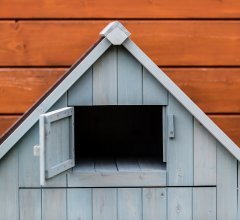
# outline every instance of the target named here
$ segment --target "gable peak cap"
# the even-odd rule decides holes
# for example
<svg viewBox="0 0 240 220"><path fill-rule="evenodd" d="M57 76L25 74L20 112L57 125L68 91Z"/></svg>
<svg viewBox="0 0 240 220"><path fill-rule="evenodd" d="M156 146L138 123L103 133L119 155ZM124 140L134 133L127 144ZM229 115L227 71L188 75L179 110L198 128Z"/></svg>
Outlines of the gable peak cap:
<svg viewBox="0 0 240 220"><path fill-rule="evenodd" d="M106 37L113 45L120 45L132 34L118 21L114 21L110 23L100 32L100 36Z"/></svg>

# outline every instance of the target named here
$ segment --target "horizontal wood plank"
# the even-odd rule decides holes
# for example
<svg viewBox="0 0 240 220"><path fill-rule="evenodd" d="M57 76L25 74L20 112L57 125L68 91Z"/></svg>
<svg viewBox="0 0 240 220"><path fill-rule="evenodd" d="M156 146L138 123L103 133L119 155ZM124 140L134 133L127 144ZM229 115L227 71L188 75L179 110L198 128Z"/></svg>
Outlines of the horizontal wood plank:
<svg viewBox="0 0 240 220"><path fill-rule="evenodd" d="M157 65L172 66L236 66L240 65L240 21L226 21L222 20L216 21L190 21L180 20L164 21L149 20L145 21L123 21L123 23L129 30L132 34L132 38L153 60ZM110 21L95 21L91 20L85 21L73 21L75 20L63 21L56 20L52 21L0 21L0 66L61 66L70 65L94 43L98 37L99 33L106 25Z"/></svg>
<svg viewBox="0 0 240 220"><path fill-rule="evenodd" d="M240 113L240 68L165 68L163 69L170 78L188 95L189 95L192 100L207 113ZM23 113L60 77L68 68L0 68L0 113L10 114Z"/></svg>
<svg viewBox="0 0 240 220"><path fill-rule="evenodd" d="M14 115L8 116L0 115L0 138L1 136L6 130L12 126L15 121L16 123L16 120L20 118L20 115Z"/></svg>
<svg viewBox="0 0 240 220"><path fill-rule="evenodd" d="M0 104L1 102L0 109L0 113L13 114L19 113L23 113L41 96L46 92L49 87L53 85L60 76L64 73L65 69L31 69L21 68L13 69L9 68L5 69L0 69Z"/></svg>
<svg viewBox="0 0 240 220"><path fill-rule="evenodd" d="M240 115L210 115L210 118L227 134L239 147L240 145L240 136L239 138L240 130ZM0 115L0 136L20 117L19 115L15 115L9 116Z"/></svg>
<svg viewBox="0 0 240 220"><path fill-rule="evenodd" d="M240 68L176 68L163 69L170 78L192 99L204 112L209 113L240 113Z"/></svg>
<svg viewBox="0 0 240 220"><path fill-rule="evenodd" d="M110 0L95 0L87 1L71 0L67 1L61 0L48 0L47 2L43 0L2 0L0 10L1 17L6 18L117 18L192 18L239 18L240 14L240 2L237 0L227 0L223 1L213 0L203 0L199 1L189 0L181 0L183 1L173 0L168 1L160 0L159 1L153 0L149 1L143 0L134 0L130 1L126 0L115 0L114 3Z"/></svg>
<svg viewBox="0 0 240 220"><path fill-rule="evenodd" d="M211 115L210 118L226 133L240 148L240 115Z"/></svg>

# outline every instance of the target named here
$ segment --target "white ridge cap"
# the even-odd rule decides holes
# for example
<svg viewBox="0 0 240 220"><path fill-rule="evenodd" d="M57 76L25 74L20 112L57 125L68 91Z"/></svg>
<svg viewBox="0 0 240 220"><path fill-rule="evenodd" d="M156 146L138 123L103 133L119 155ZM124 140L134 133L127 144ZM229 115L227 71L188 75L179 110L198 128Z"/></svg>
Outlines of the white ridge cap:
<svg viewBox="0 0 240 220"><path fill-rule="evenodd" d="M110 23L100 32L100 35L105 37L114 45L121 45L131 34L119 21L115 21Z"/></svg>

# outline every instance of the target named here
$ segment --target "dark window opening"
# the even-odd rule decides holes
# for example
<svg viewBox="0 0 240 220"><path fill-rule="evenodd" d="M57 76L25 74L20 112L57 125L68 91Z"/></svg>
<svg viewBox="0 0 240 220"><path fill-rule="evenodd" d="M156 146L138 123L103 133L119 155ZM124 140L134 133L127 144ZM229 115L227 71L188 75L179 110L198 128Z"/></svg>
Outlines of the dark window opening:
<svg viewBox="0 0 240 220"><path fill-rule="evenodd" d="M80 107L75 107L75 159L77 164L83 158L129 158L158 158L162 163L163 153L163 139L162 106L82 106Z"/></svg>

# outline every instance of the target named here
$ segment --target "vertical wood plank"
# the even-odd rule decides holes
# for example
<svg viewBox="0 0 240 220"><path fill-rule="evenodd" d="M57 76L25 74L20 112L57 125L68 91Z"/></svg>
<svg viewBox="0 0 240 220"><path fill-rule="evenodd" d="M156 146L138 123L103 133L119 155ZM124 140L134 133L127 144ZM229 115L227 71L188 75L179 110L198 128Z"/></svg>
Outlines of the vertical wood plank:
<svg viewBox="0 0 240 220"><path fill-rule="evenodd" d="M113 188L95 188L91 189L93 190L93 220L117 220L117 190Z"/></svg>
<svg viewBox="0 0 240 220"><path fill-rule="evenodd" d="M93 66L93 104L96 105L116 105L117 103L117 49L116 47L112 47L101 57L96 62Z"/></svg>
<svg viewBox="0 0 240 220"><path fill-rule="evenodd" d="M169 105L167 108L167 114L171 114L174 115L174 122L175 136L173 139L168 138L167 143L167 161L168 181L168 185L173 186L193 186L193 117L175 98L170 95L169 98Z"/></svg>
<svg viewBox="0 0 240 220"><path fill-rule="evenodd" d="M193 188L193 219L196 220L216 220L216 188L214 187L195 187L197 188Z"/></svg>
<svg viewBox="0 0 240 220"><path fill-rule="evenodd" d="M67 183L66 178L66 173L68 172L63 172L63 173L56 176L47 180L46 181L46 185L45 183L44 187L66 187ZM48 112L60 109L66 107L67 107L67 93L65 93L49 110Z"/></svg>
<svg viewBox="0 0 240 220"><path fill-rule="evenodd" d="M197 186L204 185L216 185L216 143L217 145L216 139L198 122L195 118L194 123L194 185L199 185Z"/></svg>
<svg viewBox="0 0 240 220"><path fill-rule="evenodd" d="M20 189L19 195L20 207L20 220L41 220L41 189Z"/></svg>
<svg viewBox="0 0 240 220"><path fill-rule="evenodd" d="M118 104L121 105L137 105L142 104L142 83L143 85L142 79L142 65L127 51L123 47L119 47L118 50Z"/></svg>
<svg viewBox="0 0 240 220"><path fill-rule="evenodd" d="M168 188L168 205L167 207L168 211L168 220L192 220L192 189L191 187L185 188L177 187L179 188Z"/></svg>
<svg viewBox="0 0 240 220"><path fill-rule="evenodd" d="M68 106L83 106L92 105L92 93L93 89L92 68L91 66L82 77L78 79L78 81L69 89L68 94Z"/></svg>
<svg viewBox="0 0 240 220"><path fill-rule="evenodd" d="M15 148L11 150L8 154L3 157L0 162L0 215L0 219L7 220L16 220L19 218L18 215L18 162L18 150L15 145Z"/></svg>
<svg viewBox="0 0 240 220"><path fill-rule="evenodd" d="M33 146L39 144L39 123L36 123L22 138L16 145L15 147L19 149L19 186L22 187L40 187L40 178L39 157L34 157L33 152ZM57 176L46 181L46 187L62 187L66 186L66 173ZM67 96L65 93L51 108L49 111L51 111L62 108L67 106Z"/></svg>
<svg viewBox="0 0 240 220"><path fill-rule="evenodd" d="M22 138L16 145L15 147L19 149L19 186L22 187L39 187L40 185L40 178L39 157L34 157L33 152L33 146L39 144L39 123L36 123Z"/></svg>
<svg viewBox="0 0 240 220"><path fill-rule="evenodd" d="M72 188L68 188L70 189L67 189L67 211L68 215L67 219L70 220L78 220L76 219L85 220L92 220L92 190L88 188L80 188L76 189Z"/></svg>
<svg viewBox="0 0 240 220"><path fill-rule="evenodd" d="M217 219L220 220L235 220L237 217L237 160L219 143L217 143Z"/></svg>
<svg viewBox="0 0 240 220"><path fill-rule="evenodd" d="M140 188L119 188L118 191L118 220L142 220L142 189Z"/></svg>
<svg viewBox="0 0 240 220"><path fill-rule="evenodd" d="M167 201L166 188L144 188L143 191L143 220L167 220L167 212L166 214L167 208Z"/></svg>
<svg viewBox="0 0 240 220"><path fill-rule="evenodd" d="M65 118L51 123L51 134L49 138L48 143L45 150L46 152L46 169L49 169L57 165L61 162L63 162L69 159L69 157L70 151L69 153L70 145L69 140L70 134L69 123L70 125L70 120L69 118Z"/></svg>
<svg viewBox="0 0 240 220"><path fill-rule="evenodd" d="M64 220L68 219L66 217L66 189L58 189L54 188L56 189L42 189L42 220Z"/></svg>
<svg viewBox="0 0 240 220"><path fill-rule="evenodd" d="M148 105L167 105L168 103L168 91L153 77L149 71L144 68L143 69L143 104Z"/></svg>

